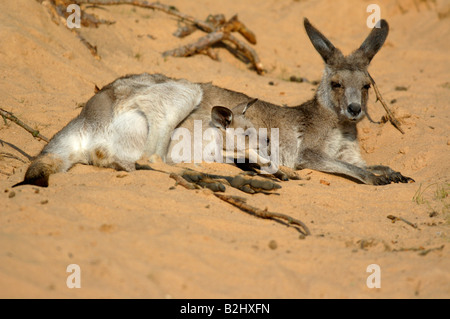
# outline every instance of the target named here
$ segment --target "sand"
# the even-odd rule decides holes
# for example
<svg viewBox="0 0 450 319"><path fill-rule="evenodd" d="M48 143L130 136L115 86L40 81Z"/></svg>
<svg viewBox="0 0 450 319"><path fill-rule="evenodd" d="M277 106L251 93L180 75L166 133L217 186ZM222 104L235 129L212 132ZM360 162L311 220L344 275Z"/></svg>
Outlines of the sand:
<svg viewBox="0 0 450 319"><path fill-rule="evenodd" d="M303 180L284 181L278 195L248 195L231 188L225 193L244 196L251 205L290 215L306 223L313 235L302 239L298 231L274 221L255 218L201 190L193 191L177 186L166 174L153 171L121 172L76 164L69 172L52 175L48 189L29 186L12 189L12 185L21 181L32 157L46 144L11 122L0 124L0 298L450 298L450 214L449 210L450 126L450 6L448 1L378 1L382 15L390 23L390 34L384 46L373 60L369 69L385 99L401 121L404 135L389 124L372 124L367 119L359 124L362 155L369 164L383 164L414 178L417 183L376 186L361 185L342 177L309 170L297 171ZM319 81L323 68L323 62L310 43L303 28L303 18L308 17L343 53L349 53L360 45L369 32L366 25L368 1L229 0L165 1L183 12L202 19L211 13L236 14L256 34L258 42L255 48L267 72L261 77L223 47L215 49L221 61L214 61L205 55L183 58L162 58L161 52L190 42L202 35L200 31L182 40L172 36L178 21L164 13L128 6L87 9L103 18L116 21L114 25L80 29L82 34L97 47L101 60L97 61L68 29L52 22L46 9L37 0L1 1L0 8L0 86L1 106L50 138L80 112L79 104L87 101L94 93L95 84L100 87L125 74L147 72L164 74L197 82L208 82L277 104L298 105L313 96L315 85L287 81L293 75ZM202 164L196 169L230 175L240 173L236 167L223 164ZM81 268L81 288L68 289L66 282L70 263ZM367 266L377 263L381 274L381 288L369 288ZM380 119L385 112L371 90L369 110L374 119ZM394 215L416 224L416 229L401 221L392 222L387 215Z"/></svg>

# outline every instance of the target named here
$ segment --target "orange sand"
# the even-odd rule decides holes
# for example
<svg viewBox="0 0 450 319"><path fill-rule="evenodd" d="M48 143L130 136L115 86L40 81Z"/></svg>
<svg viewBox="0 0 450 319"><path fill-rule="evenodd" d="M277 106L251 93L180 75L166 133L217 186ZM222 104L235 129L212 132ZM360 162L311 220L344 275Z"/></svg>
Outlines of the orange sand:
<svg viewBox="0 0 450 319"><path fill-rule="evenodd" d="M124 172L79 165L68 172L54 175L47 189L26 186L12 190L10 186L21 180L32 156L36 156L44 144L13 123L0 123L0 298L309 298L450 298L450 233L449 192L450 118L450 6L447 1L377 1L391 28L386 44L372 62L370 70L386 101L397 100L391 106L401 121L406 134L402 134L389 124L377 125L364 120L359 127L363 157L371 164L386 164L417 181L412 184L395 184L377 187L358 184L344 178L308 170L298 171L304 180L283 182L278 196L248 195L233 189L226 192L246 197L251 205L290 215L305 222L313 235L301 240L297 231L270 220L257 219L202 191L189 191L179 186L170 190L175 182L163 173L148 171ZM268 73L261 77L224 49L216 49L221 61L217 62L203 55L187 58L162 58L161 53L202 36L200 31L184 39L172 37L178 21L164 13L127 6L88 9L101 17L116 21L114 25L82 30L82 34L97 47L102 60L97 61L72 33L52 22L46 9L36 1L20 0L0 2L0 84L1 106L50 137L81 111L77 106L93 95L95 85L102 86L127 73L156 72L197 82L209 82L275 103L296 105L312 97L314 88L311 84L286 82L292 74L317 81L321 76L323 62L310 43L303 28L303 16L307 18L346 54L357 48L368 34L366 8L370 1L227 0L165 1L183 12L202 19L211 13L236 14L256 34L258 43L255 47ZM77 263L81 269L81 289L68 289L66 266ZM369 289L366 285L369 264L378 264L381 269L381 289ZM223 164L208 164L196 168L207 172L238 173L237 168ZM385 113L371 90L370 114L377 120ZM418 224L418 230L400 221L393 223L386 217L392 214ZM276 250L269 247L270 241L276 241ZM394 90L403 85L407 91ZM445 245L442 249L421 253Z"/></svg>

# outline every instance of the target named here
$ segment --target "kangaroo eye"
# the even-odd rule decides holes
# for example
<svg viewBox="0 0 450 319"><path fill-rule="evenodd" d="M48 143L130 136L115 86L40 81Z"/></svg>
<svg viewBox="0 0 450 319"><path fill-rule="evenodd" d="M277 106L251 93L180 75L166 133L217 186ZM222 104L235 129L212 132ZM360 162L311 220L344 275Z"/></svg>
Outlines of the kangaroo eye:
<svg viewBox="0 0 450 319"><path fill-rule="evenodd" d="M336 82L331 82L331 87L334 89L341 88L342 86L340 83Z"/></svg>
<svg viewBox="0 0 450 319"><path fill-rule="evenodd" d="M367 84L363 86L363 89L367 90L372 86L369 84Z"/></svg>

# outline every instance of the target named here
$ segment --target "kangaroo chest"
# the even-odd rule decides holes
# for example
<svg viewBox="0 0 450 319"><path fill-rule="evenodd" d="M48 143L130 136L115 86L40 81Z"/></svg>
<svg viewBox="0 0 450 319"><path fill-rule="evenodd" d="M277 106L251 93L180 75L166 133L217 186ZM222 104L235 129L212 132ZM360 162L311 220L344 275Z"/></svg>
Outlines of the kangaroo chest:
<svg viewBox="0 0 450 319"><path fill-rule="evenodd" d="M359 166L363 166L366 164L361 157L360 152L359 144L357 139L356 132L350 132L347 130L340 128L335 128L330 130L328 134L324 144L323 151L329 156L336 159L352 164Z"/></svg>

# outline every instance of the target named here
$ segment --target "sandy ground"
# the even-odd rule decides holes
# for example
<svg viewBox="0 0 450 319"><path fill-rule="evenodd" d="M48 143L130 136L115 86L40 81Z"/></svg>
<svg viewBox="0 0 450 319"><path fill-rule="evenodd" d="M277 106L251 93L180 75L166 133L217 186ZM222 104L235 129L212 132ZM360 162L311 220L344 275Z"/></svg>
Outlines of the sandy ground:
<svg viewBox="0 0 450 319"><path fill-rule="evenodd" d="M0 123L0 298L12 298L377 298L450 298L450 214L449 210L450 156L450 2L442 1L399 1L377 1L391 28L386 44L372 62L370 70L386 100L400 119L406 134L402 134L389 124L377 125L364 120L359 126L362 154L368 163L388 165L415 179L416 183L374 187L362 185L341 177L308 170L298 171L303 180L283 182L278 196L250 195L227 189L227 193L246 197L251 205L290 215L305 222L313 233L302 240L296 230L270 220L257 219L202 191L190 191L178 186L165 174L152 171L121 172L80 165L67 172L52 176L48 189L26 186L12 190L10 186L21 180L30 160L46 144L13 123ZM117 23L95 29L81 28L82 34L97 47L101 60L96 60L68 29L52 22L46 9L34 0L0 2L0 105L50 138L81 111L78 105L93 96L95 84L100 87L125 74L147 72L164 74L199 82L209 82L278 104L297 105L312 97L315 85L287 81L291 75L319 80L324 64L308 40L302 22L306 16L346 54L357 48L368 34L366 6L374 1L210 0L186 1L178 0L162 1L202 20L211 13L236 14L256 34L258 42L255 47L268 74L258 75L224 48L215 49L222 61L217 62L204 55L187 58L162 58L161 52L190 42L201 35L200 30L184 40L172 36L178 21L164 13L126 6L87 10ZM78 264L81 270L81 289L68 289L66 284L68 264ZM366 284L369 264L379 264L381 272L381 288L369 289ZM239 173L235 167L223 164L210 164L197 167L207 172ZM380 119L385 113L371 91L370 111L373 118ZM388 215L401 217L418 225L417 229L401 221L392 223Z"/></svg>

